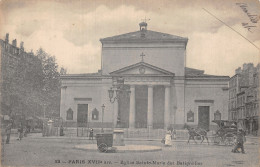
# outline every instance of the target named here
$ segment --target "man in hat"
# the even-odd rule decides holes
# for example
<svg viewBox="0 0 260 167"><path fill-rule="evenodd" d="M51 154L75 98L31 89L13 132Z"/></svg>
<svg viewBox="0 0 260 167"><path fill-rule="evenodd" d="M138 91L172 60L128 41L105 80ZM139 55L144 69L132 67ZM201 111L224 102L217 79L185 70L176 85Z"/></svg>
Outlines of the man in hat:
<svg viewBox="0 0 260 167"><path fill-rule="evenodd" d="M60 131L60 136L64 136L64 129L62 125L61 124Z"/></svg>
<svg viewBox="0 0 260 167"><path fill-rule="evenodd" d="M242 153L245 154L244 147L243 145L245 141L245 132L241 129L240 128L237 134L237 142L234 149L231 151L234 153L239 153L238 148L241 148Z"/></svg>
<svg viewBox="0 0 260 167"><path fill-rule="evenodd" d="M94 133L93 128L90 129L89 140L93 140Z"/></svg>

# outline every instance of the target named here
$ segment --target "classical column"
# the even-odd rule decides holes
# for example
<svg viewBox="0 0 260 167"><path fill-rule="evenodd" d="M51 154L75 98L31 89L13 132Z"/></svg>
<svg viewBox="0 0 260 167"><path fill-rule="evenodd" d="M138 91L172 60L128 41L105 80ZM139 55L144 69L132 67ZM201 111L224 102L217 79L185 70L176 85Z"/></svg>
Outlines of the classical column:
<svg viewBox="0 0 260 167"><path fill-rule="evenodd" d="M129 121L129 128L135 128L135 86L133 85L131 85L130 90L131 91L130 98L130 106Z"/></svg>
<svg viewBox="0 0 260 167"><path fill-rule="evenodd" d="M165 86L165 104L164 109L165 107L164 116L164 128L167 129L167 128L170 124L170 86L166 85L168 86Z"/></svg>
<svg viewBox="0 0 260 167"><path fill-rule="evenodd" d="M113 110L114 108L113 114L114 112L113 119L114 127L116 128L117 123L118 111L118 99L116 99L113 104Z"/></svg>
<svg viewBox="0 0 260 167"><path fill-rule="evenodd" d="M148 85L148 105L147 120L147 128L152 128L153 126L153 87L152 85Z"/></svg>

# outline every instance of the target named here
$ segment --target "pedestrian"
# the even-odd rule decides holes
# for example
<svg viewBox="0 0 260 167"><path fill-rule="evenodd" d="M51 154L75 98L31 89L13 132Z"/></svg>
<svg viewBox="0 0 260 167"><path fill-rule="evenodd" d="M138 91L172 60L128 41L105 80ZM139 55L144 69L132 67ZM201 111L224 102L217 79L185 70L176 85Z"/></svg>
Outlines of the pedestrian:
<svg viewBox="0 0 260 167"><path fill-rule="evenodd" d="M27 128L27 133L30 133L31 131L31 125L29 123L26 128Z"/></svg>
<svg viewBox="0 0 260 167"><path fill-rule="evenodd" d="M171 132L171 139L173 139L173 128L174 127L170 126L166 129Z"/></svg>
<svg viewBox="0 0 260 167"><path fill-rule="evenodd" d="M244 145L245 140L246 142L245 133L242 129L239 129L238 133L237 134L237 141L235 146L233 150L232 148L232 152L235 153L239 153L238 148L241 148L242 153L245 154Z"/></svg>
<svg viewBox="0 0 260 167"><path fill-rule="evenodd" d="M165 137L165 146L172 146L171 134L171 130L167 130Z"/></svg>
<svg viewBox="0 0 260 167"><path fill-rule="evenodd" d="M21 123L20 126L18 128L18 139L16 140L22 140L23 134L23 127Z"/></svg>
<svg viewBox="0 0 260 167"><path fill-rule="evenodd" d="M92 128L90 130L89 139L90 141L90 139L93 140L94 132Z"/></svg>
<svg viewBox="0 0 260 167"><path fill-rule="evenodd" d="M24 133L24 137L27 137L28 131L28 129L26 125L25 127L23 135Z"/></svg>
<svg viewBox="0 0 260 167"><path fill-rule="evenodd" d="M8 124L5 131L6 131L7 139L6 140L6 144L9 144L10 139L11 131L12 124L10 123L8 123Z"/></svg>
<svg viewBox="0 0 260 167"><path fill-rule="evenodd" d="M43 124L42 129L42 135L43 137L47 136L47 122L45 121L43 121L43 122L42 126Z"/></svg>
<svg viewBox="0 0 260 167"><path fill-rule="evenodd" d="M60 131L60 136L64 136L64 129L62 125L61 124Z"/></svg>
<svg viewBox="0 0 260 167"><path fill-rule="evenodd" d="M172 133L172 139L175 140L176 140L176 130L174 129Z"/></svg>

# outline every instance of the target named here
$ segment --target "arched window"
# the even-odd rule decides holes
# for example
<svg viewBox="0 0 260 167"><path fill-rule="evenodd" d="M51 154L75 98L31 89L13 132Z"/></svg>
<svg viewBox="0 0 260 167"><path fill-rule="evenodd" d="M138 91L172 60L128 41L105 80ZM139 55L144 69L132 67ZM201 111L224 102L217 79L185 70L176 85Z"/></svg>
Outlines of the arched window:
<svg viewBox="0 0 260 167"><path fill-rule="evenodd" d="M194 112L193 112L190 110L187 114L187 122L194 122Z"/></svg>
<svg viewBox="0 0 260 167"><path fill-rule="evenodd" d="M73 120L73 111L70 107L67 111L67 115L66 119L69 120Z"/></svg>
<svg viewBox="0 0 260 167"><path fill-rule="evenodd" d="M92 120L98 120L99 118L99 111L95 108L92 112Z"/></svg>
<svg viewBox="0 0 260 167"><path fill-rule="evenodd" d="M214 114L214 120L221 120L221 114L219 110L217 110Z"/></svg>

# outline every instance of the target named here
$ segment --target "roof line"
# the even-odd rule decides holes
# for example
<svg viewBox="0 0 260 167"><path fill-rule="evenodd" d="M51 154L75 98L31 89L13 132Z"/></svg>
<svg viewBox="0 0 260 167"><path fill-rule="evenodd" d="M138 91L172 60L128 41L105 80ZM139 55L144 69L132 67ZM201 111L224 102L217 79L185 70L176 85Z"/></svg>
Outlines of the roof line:
<svg viewBox="0 0 260 167"><path fill-rule="evenodd" d="M140 62L133 64L122 68L109 73L110 74L112 75L116 73L121 72L128 69L132 67L135 67L139 65L143 65L147 66L151 68L167 74L174 75L175 75L175 74L171 72L158 67L145 62Z"/></svg>
<svg viewBox="0 0 260 167"><path fill-rule="evenodd" d="M127 38L127 35L133 34L141 32L142 31L135 31L133 32L126 33L122 34L116 35L110 37L102 38L100 40L101 42L106 41L124 40L135 40L133 39L116 39L114 38L118 38L126 36ZM166 39L162 39L165 40L183 40L188 41L188 38L187 37L183 37L179 36L166 33L159 32L150 30L146 30L146 32L162 34L162 35L166 35L172 37L169 39L170 38ZM158 40L163 40L161 39L155 39ZM155 40L154 38L153 40Z"/></svg>

